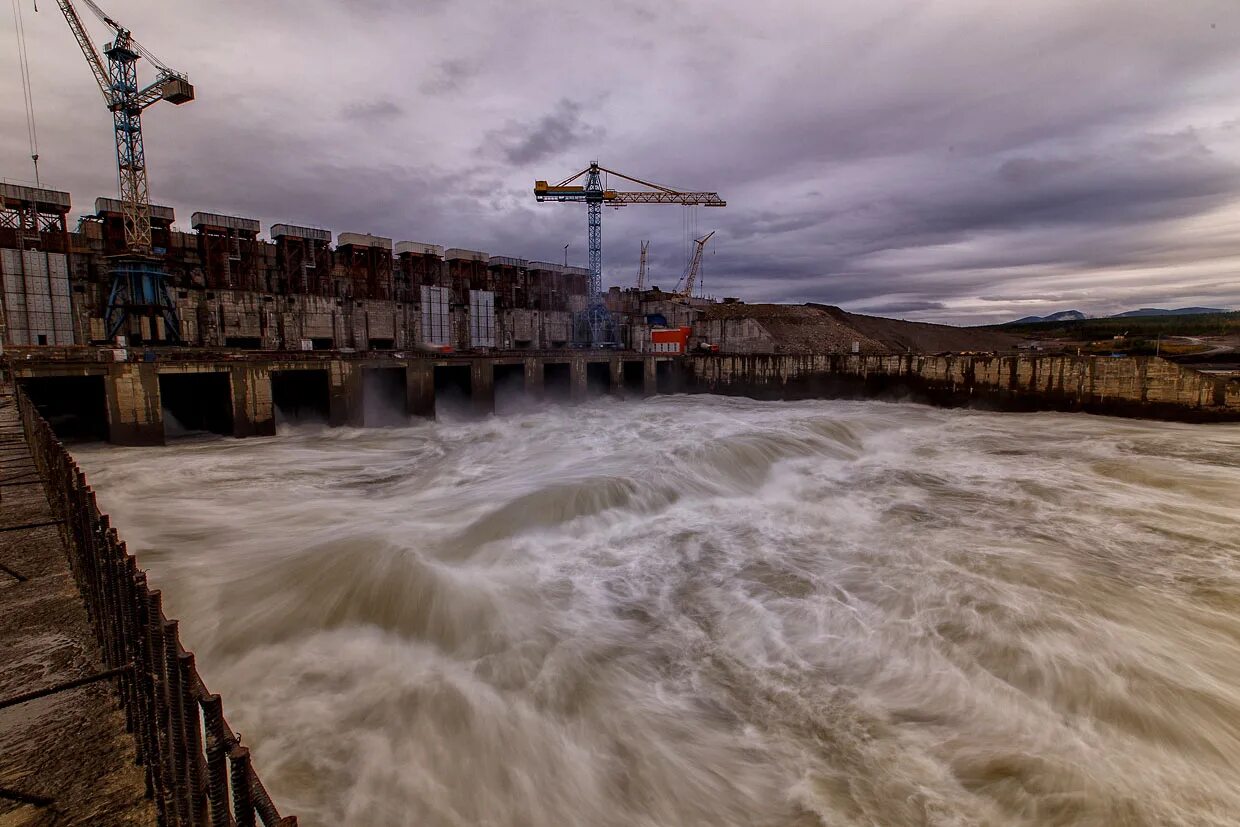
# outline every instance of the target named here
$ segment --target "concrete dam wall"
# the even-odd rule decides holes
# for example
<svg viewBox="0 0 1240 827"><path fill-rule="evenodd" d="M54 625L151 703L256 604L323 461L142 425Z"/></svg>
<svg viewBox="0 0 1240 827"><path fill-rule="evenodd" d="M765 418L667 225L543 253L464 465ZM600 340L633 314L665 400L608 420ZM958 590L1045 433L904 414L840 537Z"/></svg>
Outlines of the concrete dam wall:
<svg viewBox="0 0 1240 827"><path fill-rule="evenodd" d="M981 404L1008 410L1062 410L1180 421L1240 421L1240 381L1213 376L1155 357L1001 356L959 355L926 356L906 355L729 355L714 354L688 357L685 380L691 390L772 398L854 397L907 398L947 405Z"/></svg>

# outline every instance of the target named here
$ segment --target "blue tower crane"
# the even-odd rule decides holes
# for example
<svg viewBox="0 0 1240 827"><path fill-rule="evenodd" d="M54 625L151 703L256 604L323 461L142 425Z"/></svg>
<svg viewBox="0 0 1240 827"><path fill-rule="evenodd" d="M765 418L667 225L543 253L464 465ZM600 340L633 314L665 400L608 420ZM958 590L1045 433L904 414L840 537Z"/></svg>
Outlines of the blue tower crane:
<svg viewBox="0 0 1240 827"><path fill-rule="evenodd" d="M634 178L602 167L595 161L588 167L553 186L544 180L535 181L534 194L538 201L585 202L587 207L589 266L589 293L585 321L589 331L590 345L597 347L615 346L617 341L615 326L604 302L602 286L602 240L601 217L604 204L614 206L633 204L671 204L723 207L727 205L717 192L682 191ZM602 182L602 172L647 188L643 191L621 191L605 188ZM573 184L584 176L584 185Z"/></svg>
<svg viewBox="0 0 1240 827"><path fill-rule="evenodd" d="M163 99L179 106L194 99L194 90L186 75L171 69L133 39L130 31L110 18L91 0L82 0L98 18L114 32L114 38L103 50L109 61L106 70L71 1L56 0L85 57L113 117L126 252L112 260L111 282L105 319L108 338L130 328L131 318L149 319L149 338L158 338L154 320L162 319L164 339L177 344L181 339L179 321L167 287L167 277L161 260L152 255L149 191L142 132L141 115L146 108ZM159 70L156 79L145 87L139 87L136 62L143 56Z"/></svg>

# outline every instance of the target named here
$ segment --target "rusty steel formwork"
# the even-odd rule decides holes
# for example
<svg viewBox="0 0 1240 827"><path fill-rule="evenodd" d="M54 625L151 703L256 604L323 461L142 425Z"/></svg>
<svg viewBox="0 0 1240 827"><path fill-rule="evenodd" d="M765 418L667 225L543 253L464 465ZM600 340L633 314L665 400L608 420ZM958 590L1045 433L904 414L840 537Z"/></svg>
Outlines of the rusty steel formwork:
<svg viewBox="0 0 1240 827"><path fill-rule="evenodd" d="M531 288L528 301L532 309L547 311L565 311L569 310L568 294L566 288L565 268L557 264L535 261L530 263Z"/></svg>
<svg viewBox="0 0 1240 827"><path fill-rule="evenodd" d="M448 282L453 292L453 304L464 306L468 304L470 290L492 290L491 276L488 264L489 258L488 253L457 248L450 248L445 251Z"/></svg>
<svg viewBox="0 0 1240 827"><path fill-rule="evenodd" d="M296 827L296 816L281 817L252 765L249 752L224 718L220 695L210 693L196 668L194 655L180 644L177 622L164 616L161 591L150 587L148 579L97 505L95 495L84 475L25 394L18 390L16 396L24 431L69 552L69 562L102 653L105 670L113 670L113 681L146 778L147 794L155 803L159 824L174 827L257 827Z"/></svg>
<svg viewBox="0 0 1240 827"><path fill-rule="evenodd" d="M441 246L418 242L402 241L395 244L396 262L395 270L396 284L396 300L420 303L421 286L440 287L450 286L445 277L444 250Z"/></svg>
<svg viewBox="0 0 1240 827"><path fill-rule="evenodd" d="M123 255L128 249L124 233L123 206L118 199L99 197L95 200L95 220L99 227L102 241L102 252L104 256ZM157 255L166 255L171 246L171 236L175 215L173 208L164 206L150 205L152 252Z"/></svg>
<svg viewBox="0 0 1240 827"><path fill-rule="evenodd" d="M259 222L255 219L196 212L191 217L191 225L197 232L198 249L207 287L221 289L264 290L265 285L260 277L260 267L265 261L263 243L257 239L260 228Z"/></svg>
<svg viewBox="0 0 1240 827"><path fill-rule="evenodd" d="M573 297L577 297L584 308L584 299L589 295L589 285L590 273L586 268L574 267L567 267L564 274L564 291L569 301L570 309L577 310L573 305Z"/></svg>
<svg viewBox="0 0 1240 827"><path fill-rule="evenodd" d="M524 259L502 256L491 256L488 263L495 297L494 305L497 310L528 309L529 301L530 263Z"/></svg>
<svg viewBox="0 0 1240 827"><path fill-rule="evenodd" d="M349 233L339 233L335 259L337 271L344 283L342 294L347 298L384 300L393 298L394 287L391 239L367 234Z"/></svg>
<svg viewBox="0 0 1240 827"><path fill-rule="evenodd" d="M333 255L330 247L331 231L315 228L308 228L285 224L276 224L271 226L270 232L275 245L275 271L270 289L279 294L308 294L328 297L334 295L335 287L332 277Z"/></svg>
<svg viewBox="0 0 1240 827"><path fill-rule="evenodd" d="M51 253L69 253L71 249L67 218L71 205L70 193L0 182L0 247L20 250L33 249Z"/></svg>

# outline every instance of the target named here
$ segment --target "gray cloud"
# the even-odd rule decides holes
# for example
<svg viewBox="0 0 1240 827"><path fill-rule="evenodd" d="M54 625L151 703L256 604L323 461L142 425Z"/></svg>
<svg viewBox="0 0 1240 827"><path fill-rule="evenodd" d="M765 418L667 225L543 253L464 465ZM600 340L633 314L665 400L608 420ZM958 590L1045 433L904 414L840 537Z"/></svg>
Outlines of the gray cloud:
<svg viewBox="0 0 1240 827"><path fill-rule="evenodd" d="M404 109L397 103L389 99L377 99L372 101L350 103L343 108L342 114L345 118L364 121L386 121L396 119L404 113Z"/></svg>
<svg viewBox="0 0 1240 827"><path fill-rule="evenodd" d="M430 76L423 80L420 87L424 94L435 96L462 91L467 81L475 75L477 69L471 62L464 58L452 58L438 62L434 67Z"/></svg>
<svg viewBox="0 0 1240 827"><path fill-rule="evenodd" d="M880 315L908 313L917 311L936 310L941 310L945 308L943 302L919 300L902 301L892 302L879 305L858 308L858 312Z"/></svg>
<svg viewBox="0 0 1240 827"><path fill-rule="evenodd" d="M603 129L588 124L582 117L583 107L581 103L562 98L551 112L531 122L524 123L510 122L504 129L493 131L488 134L484 152L498 151L509 163L516 165L526 165L555 156L588 140L598 140L603 134Z"/></svg>
<svg viewBox="0 0 1240 827"><path fill-rule="evenodd" d="M669 185L718 190L730 203L723 211L639 206L604 213L604 274L609 283L633 283L640 239L651 239L651 281L669 287L683 271L688 237L715 228L702 273L707 291L757 300L816 301L928 320L985 322L1072 307L1099 313L1155 304L1240 306L1240 124L1237 120L1240 6L1231 0L1144 4L1136 15L1129 0L1042 0L997 8L987 0L883 0L836 9L806 0L770 9L724 0L707 16L651 0L585 7L574 0L515 6L498 0L337 3L320 0L151 6L138 0L109 0L109 11L134 27L137 38L196 80L199 98L187 107L154 106L145 118L154 197L186 216L194 209L217 210L554 260L567 242L574 261L585 263L585 207L532 202L532 180L567 176L595 157L613 168ZM27 19L45 180L72 193L79 207L116 189L109 120L63 20L49 11ZM29 165L13 49L0 55L0 174L24 179Z"/></svg>

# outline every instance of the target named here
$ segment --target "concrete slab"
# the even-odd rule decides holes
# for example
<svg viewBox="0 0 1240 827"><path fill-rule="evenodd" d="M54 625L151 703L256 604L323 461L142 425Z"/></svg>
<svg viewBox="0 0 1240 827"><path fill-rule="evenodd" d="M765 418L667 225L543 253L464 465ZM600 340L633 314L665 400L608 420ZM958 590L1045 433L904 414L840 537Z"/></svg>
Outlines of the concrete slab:
<svg viewBox="0 0 1240 827"><path fill-rule="evenodd" d="M0 799L0 827L41 827L45 825L156 825L155 805L147 799L143 769L135 765L135 749L111 682L104 681L0 710L0 788L55 799L51 805L43 807ZM11 395L0 396L0 564L29 579L21 581L0 570L0 699L95 674L103 669L95 638L67 561L66 551L43 490L25 442Z"/></svg>

